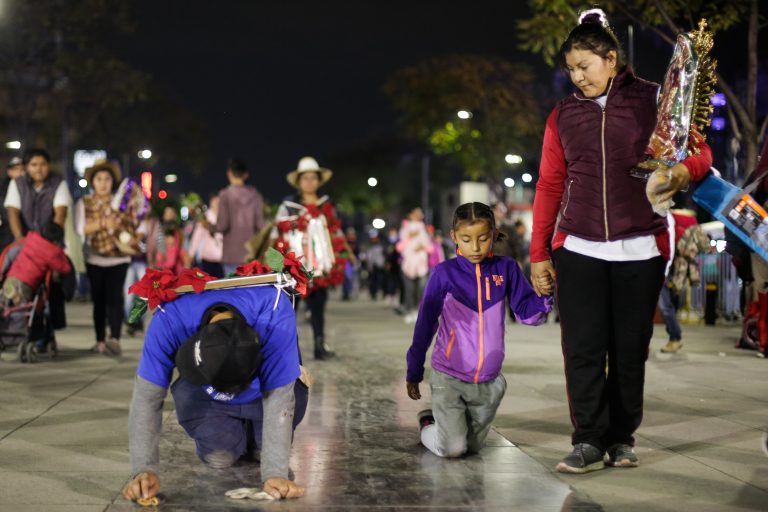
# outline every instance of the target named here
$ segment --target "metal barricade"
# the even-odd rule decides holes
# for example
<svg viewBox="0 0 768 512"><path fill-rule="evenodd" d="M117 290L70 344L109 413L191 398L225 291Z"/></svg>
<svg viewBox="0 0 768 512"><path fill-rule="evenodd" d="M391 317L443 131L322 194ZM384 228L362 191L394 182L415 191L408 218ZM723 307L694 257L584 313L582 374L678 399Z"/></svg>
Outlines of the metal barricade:
<svg viewBox="0 0 768 512"><path fill-rule="evenodd" d="M742 282L738 277L734 266L731 261L730 255L724 252L710 254L705 254L697 257L697 261L701 274L701 279L698 285L687 288L685 304L681 308L679 312L679 319L685 323L703 323L706 297L706 285L712 283L717 285L717 297L716 310L718 318L733 321L741 318L740 297Z"/></svg>

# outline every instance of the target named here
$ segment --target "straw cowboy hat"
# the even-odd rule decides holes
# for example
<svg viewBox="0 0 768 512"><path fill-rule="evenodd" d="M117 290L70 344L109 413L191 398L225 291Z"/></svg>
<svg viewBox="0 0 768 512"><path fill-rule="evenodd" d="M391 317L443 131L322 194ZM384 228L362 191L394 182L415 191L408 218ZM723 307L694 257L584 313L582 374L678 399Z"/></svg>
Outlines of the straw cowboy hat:
<svg viewBox="0 0 768 512"><path fill-rule="evenodd" d="M293 187L298 188L299 177L302 173L313 172L320 174L320 185L322 185L328 181L329 181L332 175L332 171L328 169L319 167L318 162L313 158L308 156L300 159L297 169L287 174L286 179Z"/></svg>
<svg viewBox="0 0 768 512"><path fill-rule="evenodd" d="M92 185L92 179L96 172L101 171L107 171L112 175L113 181L113 188L115 188L119 183L121 179L121 171L118 164L104 159L100 159L95 161L93 165L85 170L84 176L87 182Z"/></svg>

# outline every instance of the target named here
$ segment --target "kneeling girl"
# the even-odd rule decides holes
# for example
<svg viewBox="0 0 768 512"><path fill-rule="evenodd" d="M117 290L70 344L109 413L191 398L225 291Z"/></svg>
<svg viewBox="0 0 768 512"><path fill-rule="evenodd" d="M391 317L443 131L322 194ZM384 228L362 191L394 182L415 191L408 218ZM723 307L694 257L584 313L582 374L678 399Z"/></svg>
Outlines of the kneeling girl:
<svg viewBox="0 0 768 512"><path fill-rule="evenodd" d="M420 399L419 383L423 380L425 358L433 337L438 334L432 356L432 371L430 381L432 409L419 412L422 444L440 457L455 457L479 451L483 445L506 389L506 382L501 372L504 357L505 299L508 299L518 321L523 324L538 325L544 323L552 306L552 297L536 295L517 264L512 258L492 256L491 248L498 235L492 210L485 204L476 202L461 205L454 214L451 236L457 246L457 257L440 264L432 274L424 292L415 327L412 344L407 354L407 389L409 397L414 400ZM539 289L551 294L552 282L539 283Z"/></svg>

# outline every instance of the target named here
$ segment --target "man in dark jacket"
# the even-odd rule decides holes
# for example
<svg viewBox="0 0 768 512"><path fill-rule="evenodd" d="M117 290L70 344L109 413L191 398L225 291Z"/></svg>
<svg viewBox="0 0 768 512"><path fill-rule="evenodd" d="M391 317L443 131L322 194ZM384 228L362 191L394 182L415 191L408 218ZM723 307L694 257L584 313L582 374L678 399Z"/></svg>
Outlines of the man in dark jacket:
<svg viewBox="0 0 768 512"><path fill-rule="evenodd" d="M10 228L16 240L22 240L29 230L39 231L48 222L53 221L63 227L72 201L66 182L61 177L50 173L50 157L46 151L41 149L30 149L25 152L23 159L26 175L20 176L10 182L4 203L8 216Z"/></svg>

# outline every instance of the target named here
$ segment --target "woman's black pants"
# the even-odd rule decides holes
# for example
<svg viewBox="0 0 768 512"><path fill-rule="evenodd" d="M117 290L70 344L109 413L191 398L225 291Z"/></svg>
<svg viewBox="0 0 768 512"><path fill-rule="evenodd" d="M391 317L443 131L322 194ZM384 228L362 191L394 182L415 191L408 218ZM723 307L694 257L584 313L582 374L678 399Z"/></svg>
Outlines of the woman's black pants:
<svg viewBox="0 0 768 512"><path fill-rule="evenodd" d="M653 327L654 313L664 279L665 261L661 256L646 260L621 262L608 261L586 256L562 248L555 250L553 257L557 276L557 297L561 326L561 341L565 364L566 384L573 428L572 443L587 443L604 450L617 443L634 445L634 433L642 421L645 368Z"/></svg>
<svg viewBox="0 0 768 512"><path fill-rule="evenodd" d="M110 331L110 337L120 340L122 323L124 316L123 284L125 280L128 264L123 264L104 267L90 264L86 264L88 277L90 282L93 305L93 319L97 341L105 341L106 324L108 320Z"/></svg>

